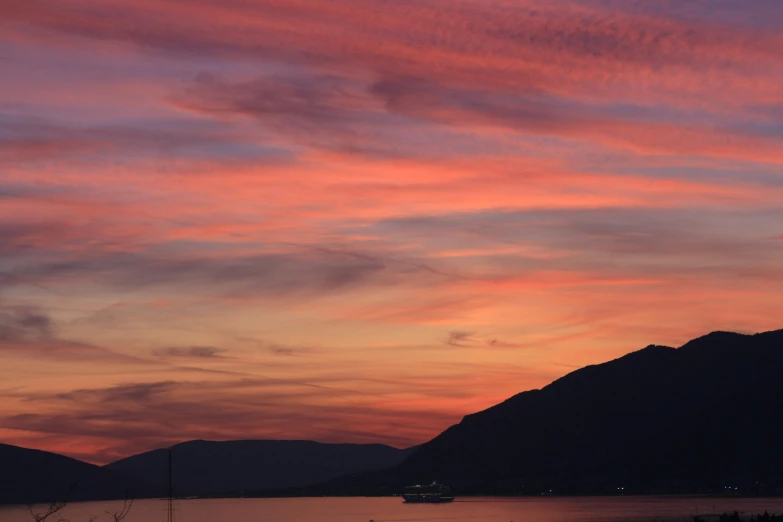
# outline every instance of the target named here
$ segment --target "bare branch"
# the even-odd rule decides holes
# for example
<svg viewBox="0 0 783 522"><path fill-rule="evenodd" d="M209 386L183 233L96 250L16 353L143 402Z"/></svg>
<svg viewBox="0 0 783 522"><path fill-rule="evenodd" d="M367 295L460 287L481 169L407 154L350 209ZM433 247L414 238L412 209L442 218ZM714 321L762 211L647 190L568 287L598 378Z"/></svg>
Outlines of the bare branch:
<svg viewBox="0 0 783 522"><path fill-rule="evenodd" d="M46 511L40 513L36 512L33 505L28 505L27 507L29 512L35 521L36 522L44 522L55 516L67 506L67 502L50 502L46 510ZM57 522L67 522L65 518L60 518Z"/></svg>
<svg viewBox="0 0 783 522"><path fill-rule="evenodd" d="M113 519L113 522L120 522L125 519L129 512L133 504L133 499L128 499L127 494L122 507L119 511L110 512L108 511L105 512Z"/></svg>
<svg viewBox="0 0 783 522"><path fill-rule="evenodd" d="M65 518L56 518L56 516L66 507L68 503L64 502L50 502L44 512L37 512L34 505L27 505L28 511L35 522L70 522ZM128 516L133 504L133 499L126 497L121 508L115 512L105 511L111 518L113 522L121 522ZM87 522L96 522L99 517L93 516Z"/></svg>

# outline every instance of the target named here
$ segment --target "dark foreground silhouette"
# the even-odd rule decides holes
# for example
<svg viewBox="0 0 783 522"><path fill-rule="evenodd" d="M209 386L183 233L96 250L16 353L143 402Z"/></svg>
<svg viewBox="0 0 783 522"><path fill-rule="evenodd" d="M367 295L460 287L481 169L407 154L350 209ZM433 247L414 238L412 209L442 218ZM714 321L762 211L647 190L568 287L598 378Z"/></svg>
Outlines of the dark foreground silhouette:
<svg viewBox="0 0 783 522"><path fill-rule="evenodd" d="M762 514L755 514L748 517L744 517L739 514L740 513L736 511L732 513L725 513L721 514L716 517L702 516L693 516L693 522L708 522L712 520L716 522L783 522L783 515L775 514L770 514L766 511Z"/></svg>

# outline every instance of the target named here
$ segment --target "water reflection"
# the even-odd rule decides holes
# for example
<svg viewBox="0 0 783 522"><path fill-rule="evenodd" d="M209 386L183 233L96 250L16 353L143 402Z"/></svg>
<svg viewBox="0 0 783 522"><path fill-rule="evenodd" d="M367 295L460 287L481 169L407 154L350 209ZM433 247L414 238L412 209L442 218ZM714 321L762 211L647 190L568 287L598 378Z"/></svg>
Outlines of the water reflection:
<svg viewBox="0 0 783 522"><path fill-rule="evenodd" d="M404 504L400 498L345 498L181 500L176 502L175 522L370 522L456 521L461 522L612 522L641 520L658 521L689 521L693 515L737 510L748 515L762 512L783 513L783 498L754 499L687 497L586 497L564 498L549 497L545 498L459 498L452 504ZM108 521L105 511L114 511L121 503L85 503L68 506L63 516L73 522L87 522L91 517L98 515L97 521ZM166 500L144 500L137 501L125 522L166 522ZM0 522L30 522L31 518L25 507L0 508Z"/></svg>

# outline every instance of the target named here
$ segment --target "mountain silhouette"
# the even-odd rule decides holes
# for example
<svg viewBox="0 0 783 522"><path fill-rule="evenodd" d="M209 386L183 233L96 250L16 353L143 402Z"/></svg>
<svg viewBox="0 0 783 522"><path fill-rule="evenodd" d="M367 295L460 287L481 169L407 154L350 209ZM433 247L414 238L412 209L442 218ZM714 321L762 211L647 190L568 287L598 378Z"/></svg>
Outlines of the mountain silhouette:
<svg viewBox="0 0 783 522"><path fill-rule="evenodd" d="M117 472L57 454L3 444L0 444L0 504L27 504L43 502L77 501L90 500L108 500L134 498L164 496L164 490Z"/></svg>
<svg viewBox="0 0 783 522"><path fill-rule="evenodd" d="M172 449L173 481L179 495L217 495L275 488L306 486L344 475L392 467L402 462L414 449L402 450L379 444L326 444L309 441L285 440L247 440L219 442L196 440L175 445ZM168 478L168 450L159 449L120 460L104 467L161 486L166 485Z"/></svg>
<svg viewBox="0 0 783 522"><path fill-rule="evenodd" d="M579 369L539 390L525 391L491 408L468 416L421 447L399 450L383 445L327 444L305 441L190 441L172 448L176 494L213 496L370 495L397 493L406 485L436 480L450 485L456 494L573 494L700 493L783 495L783 334L782 330L753 335L715 332L691 341L678 349L653 345L610 362ZM167 450L157 450L120 460L102 468L54 454L0 444L0 504L68 499L75 500L124 498L126 492L137 498L164 495L167 478Z"/></svg>
<svg viewBox="0 0 783 522"><path fill-rule="evenodd" d="M470 415L418 449L409 459L391 470L344 478L304 491L284 494L378 494L398 491L406 484L436 480L450 484L457 494L557 494L704 493L783 494L783 330L754 335L716 332L691 341L678 349L653 345L613 361L577 370L541 389L524 392L484 411Z"/></svg>

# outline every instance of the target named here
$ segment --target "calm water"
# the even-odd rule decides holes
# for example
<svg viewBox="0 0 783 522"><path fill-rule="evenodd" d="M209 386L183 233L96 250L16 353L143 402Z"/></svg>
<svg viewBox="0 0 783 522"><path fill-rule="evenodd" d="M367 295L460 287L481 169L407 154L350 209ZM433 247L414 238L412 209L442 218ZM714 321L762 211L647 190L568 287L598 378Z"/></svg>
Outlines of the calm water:
<svg viewBox="0 0 783 522"><path fill-rule="evenodd" d="M419 521L494 522L588 522L631 520L671 521L686 520L694 513L707 513L737 510L749 514L767 510L771 513L783 513L783 499L747 499L680 497L618 497L610 498L461 498L450 504L429 505L405 504L398 498L340 498L184 500L175 502L175 522L370 522L415 522ZM135 503L126 522L166 522L166 500L144 500ZM87 522L91 516L100 515L97 521L108 521L105 511L118 509L122 503L76 503L67 509L64 516L74 522ZM31 519L25 508L0 508L0 522L27 522Z"/></svg>

